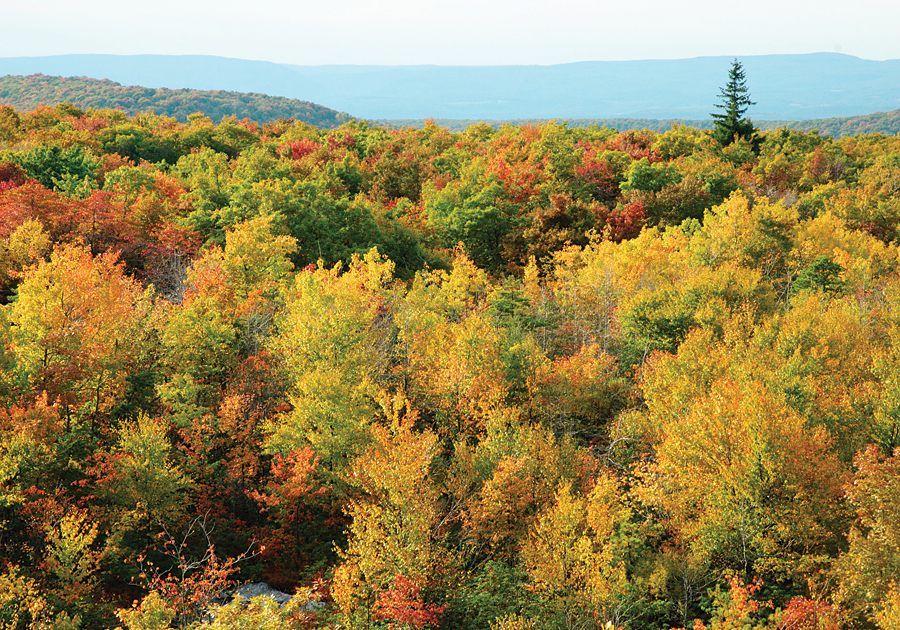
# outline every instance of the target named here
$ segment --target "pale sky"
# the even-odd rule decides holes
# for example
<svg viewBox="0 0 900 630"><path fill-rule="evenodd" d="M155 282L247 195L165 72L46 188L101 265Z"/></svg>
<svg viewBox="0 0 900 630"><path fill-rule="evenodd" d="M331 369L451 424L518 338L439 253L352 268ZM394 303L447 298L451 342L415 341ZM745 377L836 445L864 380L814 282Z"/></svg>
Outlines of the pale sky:
<svg viewBox="0 0 900 630"><path fill-rule="evenodd" d="M900 59L900 0L743 0L421 0L254 0L143 0L140 4L126 0L0 0L0 15L5 26L0 43L0 57L35 56L81 53L126 54L201 54L304 65L336 64L437 65L550 64L586 61L687 58L701 56L741 56L782 53L840 52L872 60Z"/></svg>

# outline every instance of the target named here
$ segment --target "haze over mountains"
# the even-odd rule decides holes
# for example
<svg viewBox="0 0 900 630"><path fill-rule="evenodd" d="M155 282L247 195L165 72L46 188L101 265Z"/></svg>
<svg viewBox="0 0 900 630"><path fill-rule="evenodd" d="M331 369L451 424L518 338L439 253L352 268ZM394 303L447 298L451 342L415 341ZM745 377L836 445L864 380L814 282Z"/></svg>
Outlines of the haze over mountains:
<svg viewBox="0 0 900 630"><path fill-rule="evenodd" d="M65 55L59 56L0 58L0 75L41 74L105 78L127 85L255 92L310 101L365 119L413 119L430 117L456 119L588 118L665 118L698 119L707 118L725 80L732 57L700 57L692 59L570 63L546 66L302 66L208 56L132 55ZM834 53L740 57L755 106L748 113L753 120L796 120L856 115L900 109L900 60L872 61Z"/></svg>

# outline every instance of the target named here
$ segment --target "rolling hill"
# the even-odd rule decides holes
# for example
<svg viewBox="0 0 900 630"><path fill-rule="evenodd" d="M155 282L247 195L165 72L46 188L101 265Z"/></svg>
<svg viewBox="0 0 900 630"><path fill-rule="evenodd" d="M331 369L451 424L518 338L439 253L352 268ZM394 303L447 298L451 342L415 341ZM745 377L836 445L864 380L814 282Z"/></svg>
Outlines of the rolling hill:
<svg viewBox="0 0 900 630"><path fill-rule="evenodd" d="M107 79L100 80L83 77L65 78L38 74L27 76L0 76L0 104L7 104L24 111L36 109L40 104L53 105L60 103L70 103L82 108L111 108L123 110L132 116L142 111L152 110L159 114L185 121L190 114L200 112L219 122L224 116L234 116L239 119L249 118L261 124L283 118L293 118L320 127L328 128L335 127L351 119L349 115L306 101L262 94L215 90L152 88L137 86L125 86Z"/></svg>

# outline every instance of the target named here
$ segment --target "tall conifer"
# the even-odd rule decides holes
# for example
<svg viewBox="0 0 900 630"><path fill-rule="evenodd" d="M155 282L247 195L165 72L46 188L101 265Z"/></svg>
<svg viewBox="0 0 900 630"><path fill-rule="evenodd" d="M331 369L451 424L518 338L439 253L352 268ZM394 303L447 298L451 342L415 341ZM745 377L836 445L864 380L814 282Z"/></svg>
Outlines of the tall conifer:
<svg viewBox="0 0 900 630"><path fill-rule="evenodd" d="M732 143L737 136L750 141L754 138L755 130L751 121L742 117L748 108L755 104L750 98L742 65L735 59L729 72L729 77L727 85L720 89L720 97L723 102L714 106L724 111L724 113L711 113L715 123L713 136L723 147Z"/></svg>

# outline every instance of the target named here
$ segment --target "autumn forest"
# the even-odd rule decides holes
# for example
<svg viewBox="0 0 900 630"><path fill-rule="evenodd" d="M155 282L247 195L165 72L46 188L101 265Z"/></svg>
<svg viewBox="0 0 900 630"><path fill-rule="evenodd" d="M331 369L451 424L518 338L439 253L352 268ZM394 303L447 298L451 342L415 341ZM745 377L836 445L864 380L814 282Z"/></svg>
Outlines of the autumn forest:
<svg viewBox="0 0 900 630"><path fill-rule="evenodd" d="M354 120L327 130L291 120L264 123L194 114L185 122L159 115L59 105L26 112L0 106L0 628L18 630L95 628L557 630L900 628L900 351L900 137L871 134L840 138L782 128L723 145L711 132L677 125L662 133L547 125L389 130ZM296 597L282 609L269 599L227 601L228 586L261 581Z"/></svg>

